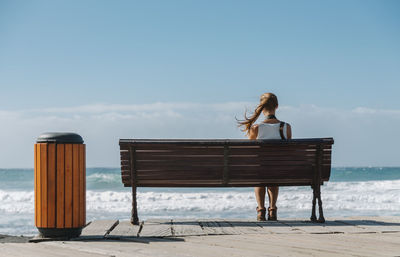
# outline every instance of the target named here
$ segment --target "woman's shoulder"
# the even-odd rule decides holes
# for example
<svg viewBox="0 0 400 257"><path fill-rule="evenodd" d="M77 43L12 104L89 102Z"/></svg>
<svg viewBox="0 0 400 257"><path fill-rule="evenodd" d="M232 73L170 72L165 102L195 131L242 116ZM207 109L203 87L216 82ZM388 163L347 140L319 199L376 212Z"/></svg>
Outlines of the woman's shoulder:
<svg viewBox="0 0 400 257"><path fill-rule="evenodd" d="M258 132L259 126L259 124L255 124L251 126L250 129L251 132Z"/></svg>
<svg viewBox="0 0 400 257"><path fill-rule="evenodd" d="M249 133L249 139L256 139L258 134L258 124L254 125L253 124L250 128Z"/></svg>

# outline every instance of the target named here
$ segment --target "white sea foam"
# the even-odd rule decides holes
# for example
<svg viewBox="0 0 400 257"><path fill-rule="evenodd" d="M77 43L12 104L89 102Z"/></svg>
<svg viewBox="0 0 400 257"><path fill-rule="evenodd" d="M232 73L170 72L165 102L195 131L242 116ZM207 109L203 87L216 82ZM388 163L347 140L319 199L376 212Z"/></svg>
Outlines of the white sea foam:
<svg viewBox="0 0 400 257"><path fill-rule="evenodd" d="M89 181L98 182L120 182L121 176L120 174L106 173L93 173L95 174L88 175L86 178L89 183Z"/></svg>
<svg viewBox="0 0 400 257"><path fill-rule="evenodd" d="M225 190L217 190L193 188L186 191L170 189L166 190L142 191L139 187L138 198L138 207L140 219L155 218L196 218L200 217L209 218L254 218L256 204L253 189L243 189L229 188ZM400 208L400 180L386 181L345 182L329 182L322 187L322 199L326 216L375 215L397 215ZM0 190L0 233L17 234L32 234L36 232L33 222L34 206L34 191L8 191ZM124 191L87 191L87 220L108 218L129 219L131 204L131 194L129 189ZM311 210L312 190L308 187L281 187L278 201L279 217L287 217L308 218Z"/></svg>

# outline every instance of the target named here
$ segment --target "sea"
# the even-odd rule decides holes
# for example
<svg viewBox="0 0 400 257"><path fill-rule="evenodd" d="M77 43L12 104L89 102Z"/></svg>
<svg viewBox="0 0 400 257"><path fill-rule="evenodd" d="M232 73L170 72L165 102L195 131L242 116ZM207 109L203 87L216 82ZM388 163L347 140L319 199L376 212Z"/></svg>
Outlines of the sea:
<svg viewBox="0 0 400 257"><path fill-rule="evenodd" d="M325 183L322 187L322 198L325 217L372 216L400 216L400 167L333 167L331 173L330 181ZM231 218L256 219L256 203L253 188L138 188L138 211L140 219L161 218L173 219L182 218ZM34 169L0 169L0 234L33 236L37 234L37 230L34 225ZM103 219L129 219L131 208L131 189L123 187L119 168L87 168L86 180L87 186L87 221ZM287 218L308 219L311 213L312 199L312 191L310 187L281 187L277 204L279 218Z"/></svg>

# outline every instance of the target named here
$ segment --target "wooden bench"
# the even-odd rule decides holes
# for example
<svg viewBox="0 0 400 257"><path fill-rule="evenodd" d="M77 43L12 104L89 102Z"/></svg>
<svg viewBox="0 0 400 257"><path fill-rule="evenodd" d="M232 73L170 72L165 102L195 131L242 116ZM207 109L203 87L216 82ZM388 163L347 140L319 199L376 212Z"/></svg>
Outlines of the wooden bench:
<svg viewBox="0 0 400 257"><path fill-rule="evenodd" d="M132 224L139 224L137 209L136 187L244 187L267 186L311 186L313 190L312 210L311 221L316 222L324 222L320 188L324 181L329 181L331 166L331 149L333 142L333 138L316 138L312 139L272 140L174 140L152 139L119 139L120 149L122 181L125 187L132 187L132 207L131 220ZM319 210L319 219L316 218L316 200L318 200Z"/></svg>

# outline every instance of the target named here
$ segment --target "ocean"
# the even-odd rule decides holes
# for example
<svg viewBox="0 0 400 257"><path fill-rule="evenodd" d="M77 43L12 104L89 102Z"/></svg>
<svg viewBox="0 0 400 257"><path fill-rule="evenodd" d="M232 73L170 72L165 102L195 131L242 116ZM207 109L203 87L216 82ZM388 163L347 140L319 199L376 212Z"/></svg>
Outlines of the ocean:
<svg viewBox="0 0 400 257"><path fill-rule="evenodd" d="M400 216L400 167L337 167L332 169L330 181L323 185L321 190L325 217L367 216ZM138 210L140 219L161 218L231 218L256 219L256 202L252 188L138 188ZM34 212L33 169L0 169L0 234L19 235L36 235L37 231L34 225ZM129 219L131 207L131 189L123 187L121 180L119 168L87 168L87 221L97 219ZM278 201L278 218L299 218L309 219L311 211L312 191L310 187L281 187Z"/></svg>

